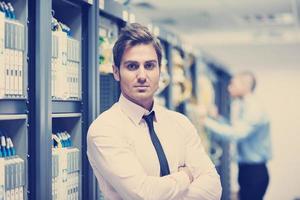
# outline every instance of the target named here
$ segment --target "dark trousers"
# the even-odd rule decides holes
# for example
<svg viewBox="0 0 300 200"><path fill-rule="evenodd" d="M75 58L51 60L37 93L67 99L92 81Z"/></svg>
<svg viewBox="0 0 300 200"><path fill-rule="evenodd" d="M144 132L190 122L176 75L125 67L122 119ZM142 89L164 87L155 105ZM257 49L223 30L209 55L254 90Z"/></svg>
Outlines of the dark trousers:
<svg viewBox="0 0 300 200"><path fill-rule="evenodd" d="M238 180L240 188L239 195L239 199L242 200L263 200L263 197L266 191L269 181L269 177L267 168L265 163L261 164L239 164L239 169Z"/></svg>

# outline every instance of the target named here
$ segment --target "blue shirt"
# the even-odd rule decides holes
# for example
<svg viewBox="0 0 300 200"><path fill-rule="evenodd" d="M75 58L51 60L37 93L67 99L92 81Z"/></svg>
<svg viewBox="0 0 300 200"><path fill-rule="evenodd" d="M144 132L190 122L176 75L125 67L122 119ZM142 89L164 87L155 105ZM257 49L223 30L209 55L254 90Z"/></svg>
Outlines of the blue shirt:
<svg viewBox="0 0 300 200"><path fill-rule="evenodd" d="M270 124L269 119L266 113L262 107L253 95L249 95L240 100L236 100L232 102L231 109L232 113L230 123L222 123L218 120L208 118L205 120L205 124L206 128L219 138L225 140L230 140L236 142L237 152L237 158L239 163L245 163L249 164L254 163L265 163L271 159L271 149L270 128Z"/></svg>

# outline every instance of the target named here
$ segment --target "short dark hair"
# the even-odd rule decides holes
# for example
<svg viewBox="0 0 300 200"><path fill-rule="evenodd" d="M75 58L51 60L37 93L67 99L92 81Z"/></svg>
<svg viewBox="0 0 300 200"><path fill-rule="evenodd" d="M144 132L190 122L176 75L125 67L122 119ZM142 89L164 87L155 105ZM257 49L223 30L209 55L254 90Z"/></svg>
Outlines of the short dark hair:
<svg viewBox="0 0 300 200"><path fill-rule="evenodd" d="M257 84L256 78L254 74L255 73L253 73L250 71L243 71L239 73L238 74L238 75L245 76L247 76L251 78L252 80L251 88L250 88L253 93L255 89Z"/></svg>
<svg viewBox="0 0 300 200"><path fill-rule="evenodd" d="M114 65L119 68L120 68L121 60L125 51L128 47L132 47L141 44L152 44L156 52L159 66L161 66L162 53L162 49L159 40L152 34L150 32L148 28L137 23L131 23L122 29L117 41L114 45L113 49L113 53Z"/></svg>

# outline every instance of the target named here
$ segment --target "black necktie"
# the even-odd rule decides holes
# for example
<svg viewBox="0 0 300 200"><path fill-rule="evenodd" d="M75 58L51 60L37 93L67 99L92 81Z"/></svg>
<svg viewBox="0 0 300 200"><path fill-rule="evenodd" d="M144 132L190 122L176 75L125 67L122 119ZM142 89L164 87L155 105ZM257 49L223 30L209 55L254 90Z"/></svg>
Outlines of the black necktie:
<svg viewBox="0 0 300 200"><path fill-rule="evenodd" d="M149 115L145 116L143 116L143 118L146 122L148 126L148 127L152 142L154 146L159 160L160 166L160 175L163 176L170 174L169 165L162 147L160 142L154 130L153 120L154 112L153 110Z"/></svg>

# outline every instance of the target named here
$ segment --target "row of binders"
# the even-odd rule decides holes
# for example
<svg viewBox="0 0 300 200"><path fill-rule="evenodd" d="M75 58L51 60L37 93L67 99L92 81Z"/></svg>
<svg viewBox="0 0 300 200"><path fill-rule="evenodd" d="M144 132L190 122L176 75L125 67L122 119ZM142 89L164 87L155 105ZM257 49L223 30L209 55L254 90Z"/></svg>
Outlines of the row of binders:
<svg viewBox="0 0 300 200"><path fill-rule="evenodd" d="M60 100L76 100L81 99L81 81L80 52L80 45L79 41L74 39L70 37L70 29L64 25L60 23L56 23L58 21L52 19L52 27L61 27L59 28L52 28L52 57L51 61L52 69L51 67L52 87L52 98ZM53 25L54 21L55 25Z"/></svg>
<svg viewBox="0 0 300 200"><path fill-rule="evenodd" d="M0 200L23 200L24 198L25 175L25 163L23 159L22 159L18 156L12 156L10 157L4 158L0 158Z"/></svg>
<svg viewBox="0 0 300 200"><path fill-rule="evenodd" d="M1 7L0 12L0 98L11 97L24 97L24 64L25 34L24 25L19 22L15 20L15 16L12 11L3 11L3 2L0 2Z"/></svg>
<svg viewBox="0 0 300 200"><path fill-rule="evenodd" d="M1 140L0 151L0 200L24 200L25 175L25 163L23 159L16 155L16 151L13 145L12 141L10 137L0 136Z"/></svg>
<svg viewBox="0 0 300 200"><path fill-rule="evenodd" d="M72 146L70 135L66 132L61 133L53 134L53 138L52 159L52 200L59 200L63 199L70 200L76 200L80 199L80 157L80 153L79 149Z"/></svg>
<svg viewBox="0 0 300 200"><path fill-rule="evenodd" d="M51 69L52 75L52 97L55 99L64 99L62 100L71 99L80 99L81 95L80 94L81 87L80 89L81 82L80 71L80 50L79 43L76 39L68 38L65 32L53 32L52 35L52 71Z"/></svg>

